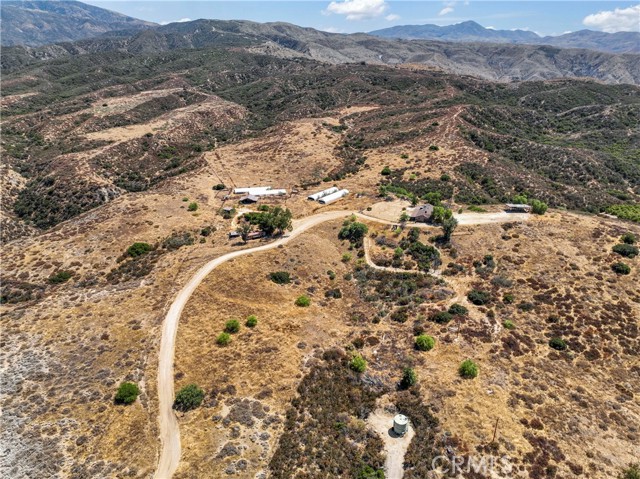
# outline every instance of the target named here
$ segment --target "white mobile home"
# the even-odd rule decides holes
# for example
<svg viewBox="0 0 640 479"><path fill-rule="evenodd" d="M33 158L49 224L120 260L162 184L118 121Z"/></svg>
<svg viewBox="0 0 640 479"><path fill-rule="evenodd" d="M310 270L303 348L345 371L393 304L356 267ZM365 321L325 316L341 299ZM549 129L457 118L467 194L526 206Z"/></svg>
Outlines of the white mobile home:
<svg viewBox="0 0 640 479"><path fill-rule="evenodd" d="M316 201L331 194L335 193L339 191L337 187L332 187L308 196L308 200Z"/></svg>
<svg viewBox="0 0 640 479"><path fill-rule="evenodd" d="M253 193L256 196L283 196L287 194L287 193L286 189L270 189L268 190L264 190L259 192Z"/></svg>
<svg viewBox="0 0 640 479"><path fill-rule="evenodd" d="M264 187L251 187L235 188L234 191L235 194L241 194L256 195L260 194L260 192L271 190L272 188L271 186L268 186Z"/></svg>
<svg viewBox="0 0 640 479"><path fill-rule="evenodd" d="M326 205L335 202L348 195L349 191L345 189L343 189L336 192L326 196L319 199L319 203Z"/></svg>

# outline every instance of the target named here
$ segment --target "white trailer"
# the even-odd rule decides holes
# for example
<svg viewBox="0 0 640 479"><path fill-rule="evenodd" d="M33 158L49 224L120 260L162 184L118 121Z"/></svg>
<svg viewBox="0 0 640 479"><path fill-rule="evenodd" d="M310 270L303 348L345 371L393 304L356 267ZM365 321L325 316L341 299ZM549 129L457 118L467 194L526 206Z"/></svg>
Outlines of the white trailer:
<svg viewBox="0 0 640 479"><path fill-rule="evenodd" d="M258 196L283 196L287 194L287 193L286 189L267 189L269 190L265 190L253 193L253 195Z"/></svg>
<svg viewBox="0 0 640 479"><path fill-rule="evenodd" d="M308 197L309 200L316 201L331 194L338 192L340 190L336 187L332 187L310 195Z"/></svg>
<svg viewBox="0 0 640 479"><path fill-rule="evenodd" d="M348 195L349 191L345 189L343 189L319 199L319 203L326 205L335 202Z"/></svg>
<svg viewBox="0 0 640 479"><path fill-rule="evenodd" d="M265 187L251 187L235 188L234 191L235 194L256 195L260 193L261 192L271 190L272 188L271 186L267 186Z"/></svg>

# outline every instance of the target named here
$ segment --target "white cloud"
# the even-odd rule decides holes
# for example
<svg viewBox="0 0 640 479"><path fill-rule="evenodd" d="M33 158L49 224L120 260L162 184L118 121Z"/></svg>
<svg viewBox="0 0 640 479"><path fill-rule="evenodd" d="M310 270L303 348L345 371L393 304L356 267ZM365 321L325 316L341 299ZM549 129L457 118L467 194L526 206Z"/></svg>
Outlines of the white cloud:
<svg viewBox="0 0 640 479"><path fill-rule="evenodd" d="M330 33L344 33L344 30L334 27L323 27L325 28L320 28L321 31L324 31Z"/></svg>
<svg viewBox="0 0 640 479"><path fill-rule="evenodd" d="M389 21L393 21L398 20L401 18L399 15L395 14L390 14L385 17L385 20Z"/></svg>
<svg viewBox="0 0 640 479"><path fill-rule="evenodd" d="M594 28L608 33L612 33L622 31L640 31L640 4L626 8L615 8L614 10L604 11L589 15L582 20L585 26Z"/></svg>
<svg viewBox="0 0 640 479"><path fill-rule="evenodd" d="M385 0L345 0L343 1L332 1L328 6L325 12L329 14L333 13L342 15L346 15L346 20L358 20L369 19L380 16L387 12L389 6Z"/></svg>
<svg viewBox="0 0 640 479"><path fill-rule="evenodd" d="M493 26L487 26L486 29L495 30L497 29Z"/></svg>
<svg viewBox="0 0 640 479"><path fill-rule="evenodd" d="M448 6L446 7L445 7L440 11L438 15L441 16L446 15L453 12L455 8Z"/></svg>
<svg viewBox="0 0 640 479"><path fill-rule="evenodd" d="M162 25L166 25L170 23L180 23L193 21L189 18L182 18L182 19L171 21L163 21L159 22L161 26Z"/></svg>

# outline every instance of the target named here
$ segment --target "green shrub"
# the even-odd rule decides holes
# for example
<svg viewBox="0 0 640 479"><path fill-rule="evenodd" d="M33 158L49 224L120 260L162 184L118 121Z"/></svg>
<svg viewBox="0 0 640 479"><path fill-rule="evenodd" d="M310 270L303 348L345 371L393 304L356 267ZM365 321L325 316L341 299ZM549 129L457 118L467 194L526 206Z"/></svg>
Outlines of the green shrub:
<svg viewBox="0 0 640 479"><path fill-rule="evenodd" d="M467 210L474 212L481 213L487 212L487 210L479 206L475 205L472 205L467 207Z"/></svg>
<svg viewBox="0 0 640 479"><path fill-rule="evenodd" d="M467 379L471 379L477 377L479 368L477 364L471 359L467 359L460 364L459 371L460 376Z"/></svg>
<svg viewBox="0 0 640 479"><path fill-rule="evenodd" d="M310 306L311 302L311 300L308 296L304 295L300 295L295 301L295 305L301 307L306 307Z"/></svg>
<svg viewBox="0 0 640 479"><path fill-rule="evenodd" d="M565 341L560 338L555 337L550 340L548 344L552 348L557 350L562 351L567 349L567 345Z"/></svg>
<svg viewBox="0 0 640 479"><path fill-rule="evenodd" d="M522 302L517 305L517 307L518 309L524 312L529 312L535 309L535 305L533 303L527 302Z"/></svg>
<svg viewBox="0 0 640 479"><path fill-rule="evenodd" d="M452 315L467 315L468 313L468 309L462 305L457 303L454 303L449 307L448 312Z"/></svg>
<svg viewBox="0 0 640 479"><path fill-rule="evenodd" d="M137 257L149 252L154 248L150 244L143 242L136 242L129 246L126 252L130 257Z"/></svg>
<svg viewBox="0 0 640 479"><path fill-rule="evenodd" d="M630 274L631 270L630 266L622 262L617 262L612 265L612 270L616 273L622 275L626 275Z"/></svg>
<svg viewBox="0 0 640 479"><path fill-rule="evenodd" d="M489 292L478 290L473 290L468 293L467 297L469 301L475 305L482 305L486 304L490 301L491 297Z"/></svg>
<svg viewBox="0 0 640 479"><path fill-rule="evenodd" d="M195 384L191 384L182 388L176 395L173 407L177 410L185 412L197 408L202 402L204 398L204 391Z"/></svg>
<svg viewBox="0 0 640 479"><path fill-rule="evenodd" d="M452 320L453 316L451 312L446 311L442 311L433 314L430 316L430 320L439 324L445 324Z"/></svg>
<svg viewBox="0 0 640 479"><path fill-rule="evenodd" d="M433 348L435 344L435 339L431 336L422 334L415 338L415 345L418 350L423 351L428 351Z"/></svg>
<svg viewBox="0 0 640 479"><path fill-rule="evenodd" d="M640 204L620 204L618 205L614 205L607 207L606 212L614 215L618 217L618 218L630 220L636 222L640 222Z"/></svg>
<svg viewBox="0 0 640 479"><path fill-rule="evenodd" d="M613 252L625 257L632 258L636 257L639 252L638 247L630 244L622 243L624 244L617 244L612 248Z"/></svg>
<svg viewBox="0 0 640 479"><path fill-rule="evenodd" d="M364 465L358 472L357 479L385 479L385 475L383 469L375 469L369 465Z"/></svg>
<svg viewBox="0 0 640 479"><path fill-rule="evenodd" d="M182 200L184 202L188 202L189 200L189 198L187 197L183 197Z"/></svg>
<svg viewBox="0 0 640 479"><path fill-rule="evenodd" d="M115 398L115 402L118 404L123 404L127 405L133 403L137 398L140 393L139 387L136 384L128 382L124 382L120 384L120 385L116 393Z"/></svg>
<svg viewBox="0 0 640 479"><path fill-rule="evenodd" d="M385 166L382 170L380 174L384 176L388 176L391 175L392 172L389 166Z"/></svg>
<svg viewBox="0 0 640 479"><path fill-rule="evenodd" d="M620 479L640 479L640 463L631 463L627 467L623 469L618 477Z"/></svg>
<svg viewBox="0 0 640 479"><path fill-rule="evenodd" d="M344 225L340 231L338 235L339 239L345 239L355 244L360 243L368 231L368 228L365 224L354 221Z"/></svg>
<svg viewBox="0 0 640 479"><path fill-rule="evenodd" d="M338 288L332 288L334 289L330 289L325 292L325 297L327 298L331 298L338 299L342 298L342 293L340 289Z"/></svg>
<svg viewBox="0 0 640 479"><path fill-rule="evenodd" d="M238 333L240 329L240 325L239 321L235 319L231 319L226 322L224 332L232 334L237 333Z"/></svg>
<svg viewBox="0 0 640 479"><path fill-rule="evenodd" d="M429 148L430 151L438 151L439 149L440 148L436 145L430 145Z"/></svg>
<svg viewBox="0 0 640 479"><path fill-rule="evenodd" d="M245 325L250 328L252 328L256 326L258 321L257 322L257 317L254 315L249 315L247 319Z"/></svg>
<svg viewBox="0 0 640 479"><path fill-rule="evenodd" d="M223 190L227 187L222 183L220 183L215 185L214 185L212 189L215 190L220 191L218 190Z"/></svg>
<svg viewBox="0 0 640 479"><path fill-rule="evenodd" d="M450 181L451 178L449 174L444 173L440 176L440 180L444 182L446 182Z"/></svg>
<svg viewBox="0 0 640 479"><path fill-rule="evenodd" d="M189 211L193 212L198 210L198 204L195 202L191 202L188 206L188 211Z"/></svg>
<svg viewBox="0 0 640 479"><path fill-rule="evenodd" d="M230 334L226 332L223 332L218 335L216 339L216 343L220 346L226 346L231 342L231 338Z"/></svg>
<svg viewBox="0 0 640 479"><path fill-rule="evenodd" d="M276 272L272 272L269 276L270 280L277 284L287 284L291 282L290 274L287 272L283 271L280 271Z"/></svg>
<svg viewBox="0 0 640 479"><path fill-rule="evenodd" d="M349 363L349 367L356 372L361 373L365 371L367 366L367 363L365 359L361 356L357 354L352 357Z"/></svg>
<svg viewBox="0 0 640 479"><path fill-rule="evenodd" d="M352 257L353 256L349 253L344 253L342 256L341 261L345 263L351 261Z"/></svg>
<svg viewBox="0 0 640 479"><path fill-rule="evenodd" d="M404 367L402 377L400 383L400 387L403 389L407 389L413 386L417 383L417 376L415 372L412 368Z"/></svg>
<svg viewBox="0 0 640 479"><path fill-rule="evenodd" d="M637 240L636 236L632 233L631 232L627 232L621 237L621 241L626 244L631 244L631 245L635 244Z"/></svg>
<svg viewBox="0 0 640 479"><path fill-rule="evenodd" d="M544 215L548 208L547 204L541 201L537 200L533 200L531 201L532 213L540 215Z"/></svg>
<svg viewBox="0 0 640 479"><path fill-rule="evenodd" d="M51 275L47 280L50 284L59 284L67 282L73 275L73 273L69 271L59 271L56 273Z"/></svg>
<svg viewBox="0 0 640 479"><path fill-rule="evenodd" d="M515 297L513 294L509 293L505 293L503 296L503 299L502 299L505 304L511 304L515 302Z"/></svg>
<svg viewBox="0 0 640 479"><path fill-rule="evenodd" d="M507 320L503 321L503 327L506 329L511 330L515 329L515 324L510 320Z"/></svg>

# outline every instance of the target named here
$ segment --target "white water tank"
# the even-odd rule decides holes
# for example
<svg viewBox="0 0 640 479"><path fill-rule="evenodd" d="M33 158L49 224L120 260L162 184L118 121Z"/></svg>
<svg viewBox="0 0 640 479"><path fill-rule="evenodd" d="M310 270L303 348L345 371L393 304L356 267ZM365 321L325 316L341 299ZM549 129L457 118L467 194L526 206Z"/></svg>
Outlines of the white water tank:
<svg viewBox="0 0 640 479"><path fill-rule="evenodd" d="M393 423L393 429L395 434L402 436L406 433L408 426L408 419L405 415L401 414L397 414L394 418Z"/></svg>

